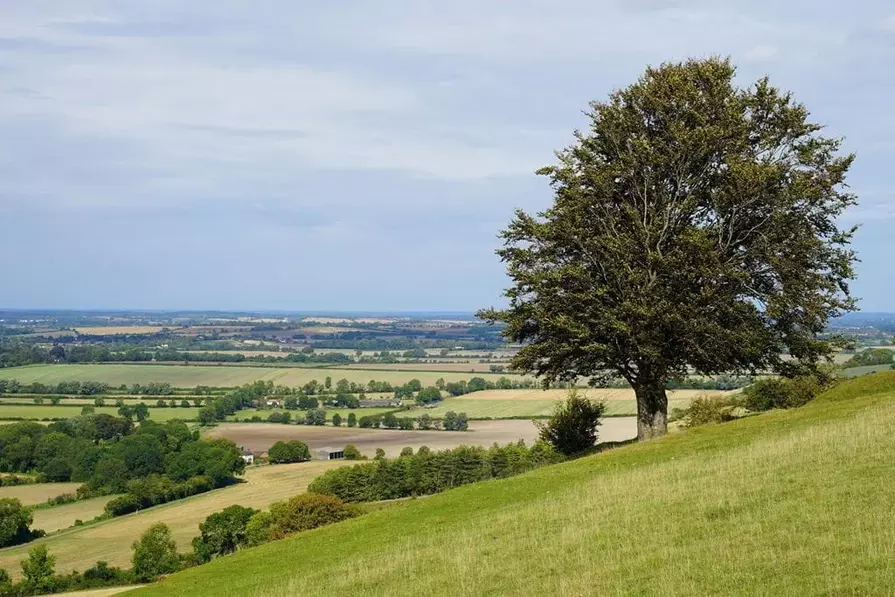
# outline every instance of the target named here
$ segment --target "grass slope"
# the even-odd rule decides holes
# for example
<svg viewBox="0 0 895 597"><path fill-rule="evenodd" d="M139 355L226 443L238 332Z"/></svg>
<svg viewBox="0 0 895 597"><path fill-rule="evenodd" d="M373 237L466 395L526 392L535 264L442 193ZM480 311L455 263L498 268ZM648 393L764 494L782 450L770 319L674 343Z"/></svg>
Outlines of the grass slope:
<svg viewBox="0 0 895 597"><path fill-rule="evenodd" d="M770 413L730 423L704 427L505 480L472 485L252 549L182 572L133 594L143 596L409 595L855 595L890 594L895 582L895 526L887 522L895 505L891 484L895 462L895 375L878 374L875 380L849 382L802 409Z"/></svg>

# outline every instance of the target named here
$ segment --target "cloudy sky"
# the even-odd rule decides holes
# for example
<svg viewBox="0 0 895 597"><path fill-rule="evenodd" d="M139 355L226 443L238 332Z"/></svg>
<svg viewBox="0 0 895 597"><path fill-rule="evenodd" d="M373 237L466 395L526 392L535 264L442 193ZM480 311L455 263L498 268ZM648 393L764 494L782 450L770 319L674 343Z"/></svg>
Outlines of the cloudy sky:
<svg viewBox="0 0 895 597"><path fill-rule="evenodd" d="M330 2L155 0L148 2L4 0L0 10L0 307L289 309L294 310L470 310L496 303L506 279L494 251L497 233L517 207L538 211L552 200L545 180L533 175L582 123L586 103L634 80L647 64L713 54L732 56L744 85L765 73L796 96L859 156L849 182L862 201L847 219L863 225L855 244L863 261L854 287L866 310L895 310L895 6L887 0L773 2L769 0L459 1Z"/></svg>

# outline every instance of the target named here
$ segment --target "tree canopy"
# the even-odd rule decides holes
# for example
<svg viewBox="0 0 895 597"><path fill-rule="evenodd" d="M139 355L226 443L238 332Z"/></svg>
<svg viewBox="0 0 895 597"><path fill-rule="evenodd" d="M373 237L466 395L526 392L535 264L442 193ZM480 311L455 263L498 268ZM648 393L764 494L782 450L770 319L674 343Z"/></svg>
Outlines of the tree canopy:
<svg viewBox="0 0 895 597"><path fill-rule="evenodd" d="M534 216L519 210L501 236L505 245L498 250L513 283L506 291L508 308L483 310L479 317L506 323L505 337L523 344L511 367L535 373L548 381L621 376L636 390L638 408L638 436L642 439L664 434L667 423L666 383L693 371L700 373L775 371L790 375L812 368L832 351L831 343L819 337L830 318L855 307L848 291L855 257L849 245L854 230L839 227L838 218L857 198L846 190L845 178L855 156L841 153L841 139L821 136L821 126L810 121L808 109L764 78L743 89L734 84L735 68L728 60L715 58L649 67L637 82L590 106L588 130L576 132L573 144L557 153L557 163L538 172L549 178L555 195L552 207Z"/></svg>

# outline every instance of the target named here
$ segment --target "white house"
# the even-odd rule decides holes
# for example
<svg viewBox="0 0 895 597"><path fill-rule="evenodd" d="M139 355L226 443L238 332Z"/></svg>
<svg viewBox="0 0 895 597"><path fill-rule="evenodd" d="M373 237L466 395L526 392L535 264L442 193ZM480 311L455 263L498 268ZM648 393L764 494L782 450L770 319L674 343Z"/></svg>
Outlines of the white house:
<svg viewBox="0 0 895 597"><path fill-rule="evenodd" d="M252 465L254 462L254 454L249 450L245 448L242 448L242 457L246 465Z"/></svg>

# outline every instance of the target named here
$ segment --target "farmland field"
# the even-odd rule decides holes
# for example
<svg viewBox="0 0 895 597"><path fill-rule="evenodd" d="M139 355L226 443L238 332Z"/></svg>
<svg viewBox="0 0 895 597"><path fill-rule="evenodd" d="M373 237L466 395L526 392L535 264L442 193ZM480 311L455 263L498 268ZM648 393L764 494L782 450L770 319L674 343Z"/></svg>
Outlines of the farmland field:
<svg viewBox="0 0 895 597"><path fill-rule="evenodd" d="M45 502L49 499L67 493L74 493L81 483L40 483L6 487L0 487L0 498L14 498L18 499L25 505L35 505Z"/></svg>
<svg viewBox="0 0 895 597"><path fill-rule="evenodd" d="M32 528L41 529L49 533L71 527L77 519L86 522L104 513L105 505L117 495L109 495L75 502L47 508L38 509L34 511Z"/></svg>
<svg viewBox="0 0 895 597"><path fill-rule="evenodd" d="M329 468L344 465L347 461L315 461L296 464L247 468L245 476L247 482L88 526L71 528L49 537L20 546L0 550L0 569L6 569L14 578L21 575L19 563L36 544L44 544L57 559L56 573L64 573L74 569L84 570L101 559L114 566L129 567L132 554L131 545L148 527L157 522L164 522L170 527L180 550L189 551L191 539L198 534L198 526L208 515L234 504L257 508L266 508L269 504L303 492L311 481Z"/></svg>
<svg viewBox="0 0 895 597"><path fill-rule="evenodd" d="M169 382L173 387L190 388L200 385L216 387L231 387L262 380L293 387L300 386L314 379L322 383L328 375L335 381L345 377L349 382L364 383L374 379L400 385L414 378L419 379L423 385L434 385L437 379L442 378L446 381L468 380L473 374L461 373L374 371L330 368L316 368L236 367L209 365L80 364L71 365L58 364L0 368L0 379L16 379L24 384L35 382L54 384L64 381L96 381L106 383L114 387L123 384L158 382ZM503 376L517 380L521 375L478 373L480 377L496 380Z"/></svg>
<svg viewBox="0 0 895 597"><path fill-rule="evenodd" d="M506 365L499 363L480 363L475 360L472 362L440 362L418 363L362 363L344 366L347 369L356 370L360 369L364 370L387 371L406 371L415 373L421 371L437 371L455 373L459 372L471 374L490 373L490 365ZM511 376L514 374L505 374Z"/></svg>
<svg viewBox="0 0 895 597"><path fill-rule="evenodd" d="M354 444L364 455L373 456L377 448L381 448L390 456L397 456L404 447L418 448L425 445L432 449L446 449L462 445L489 446L496 442L502 444L523 440L531 444L537 437L537 429L530 420L495 420L491 421L470 421L468 432L422 431L417 430L411 431L320 426L289 425L258 423L226 423L217 426L204 433L212 437L224 437L257 452L265 451L276 442L296 439L306 442L312 450L327 447L343 447L347 444ZM605 420L599 430L599 441L620 441L636 436L636 420L632 417L619 417Z"/></svg>
<svg viewBox="0 0 895 597"><path fill-rule="evenodd" d="M160 331L164 328L157 326L88 326L86 327L78 327L74 328L79 334L86 335L116 335L139 334L152 334Z"/></svg>
<svg viewBox="0 0 895 597"><path fill-rule="evenodd" d="M398 409L392 408L363 408L353 409L330 407L323 407L326 412L326 418L328 423L334 414L338 413L341 417L344 425L347 418L350 413L354 413L358 419L364 416L375 416L382 415L389 412L394 412ZM290 413L293 419L299 415L303 415L308 411L296 410L289 410L277 408L265 409L255 409L249 408L238 411L227 419L235 421L240 420L254 416L259 416L265 419L272 413ZM414 410L412 415L410 414L411 410L406 412L396 412L396 416L415 416L420 413Z"/></svg>
<svg viewBox="0 0 895 597"><path fill-rule="evenodd" d="M12 405L0 403L0 418L29 420L30 419L43 419L70 418L81 414L83 406L49 405ZM167 407L163 408L149 407L150 419L155 421L162 422L174 419L195 420L198 416L199 408L193 407L185 408L179 407L173 408ZM103 406L101 407L93 407L96 414L103 413L117 416L118 408L114 406Z"/></svg>

